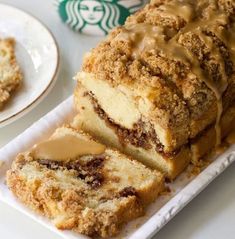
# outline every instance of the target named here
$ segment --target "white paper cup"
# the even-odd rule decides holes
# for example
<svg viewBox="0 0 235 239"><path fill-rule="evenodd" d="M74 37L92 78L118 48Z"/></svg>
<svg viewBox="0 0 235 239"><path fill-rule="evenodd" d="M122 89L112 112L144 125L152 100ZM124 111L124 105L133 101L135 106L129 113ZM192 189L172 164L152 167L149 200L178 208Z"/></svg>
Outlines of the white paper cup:
<svg viewBox="0 0 235 239"><path fill-rule="evenodd" d="M128 16L144 6L148 1L146 0L56 0L59 14L62 20L66 23L74 30L78 32L93 35L105 35L113 28L119 25L123 24Z"/></svg>

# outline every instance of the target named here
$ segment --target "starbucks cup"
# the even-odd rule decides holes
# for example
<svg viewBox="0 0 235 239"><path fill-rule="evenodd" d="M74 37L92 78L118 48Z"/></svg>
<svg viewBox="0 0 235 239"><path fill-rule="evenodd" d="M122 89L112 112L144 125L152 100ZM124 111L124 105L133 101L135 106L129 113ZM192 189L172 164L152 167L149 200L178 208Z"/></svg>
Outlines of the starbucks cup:
<svg viewBox="0 0 235 239"><path fill-rule="evenodd" d="M146 0L56 0L59 14L62 20L66 23L74 30L78 32L93 35L105 35L113 28L119 25L123 24L128 16L144 6L148 1Z"/></svg>

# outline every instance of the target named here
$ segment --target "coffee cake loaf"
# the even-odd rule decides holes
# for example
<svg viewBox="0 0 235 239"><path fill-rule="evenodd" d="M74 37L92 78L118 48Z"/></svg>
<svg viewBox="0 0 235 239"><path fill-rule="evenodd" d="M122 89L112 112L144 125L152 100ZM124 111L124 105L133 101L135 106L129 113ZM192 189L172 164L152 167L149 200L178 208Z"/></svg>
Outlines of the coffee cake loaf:
<svg viewBox="0 0 235 239"><path fill-rule="evenodd" d="M7 185L17 198L32 209L50 218L57 228L64 230L71 230L91 236L97 236L105 237L112 236L118 233L122 225L137 217L143 215L146 206L150 203L154 201L163 188L164 179L161 173L149 169L138 162L127 157L117 151L107 147L95 141L88 135L66 126L57 129L50 139L40 143L27 152L18 155L7 175Z"/></svg>
<svg viewBox="0 0 235 239"><path fill-rule="evenodd" d="M107 38L85 56L82 70L76 77L78 83L75 93L75 104L78 110L78 115L73 124L87 131L104 142L116 147L129 154L133 155L147 165L159 168L170 178L175 178L188 164L192 157L191 142L194 142L211 127L214 127L216 136L215 145L219 145L221 140L221 130L220 123L223 113L233 106L235 97L234 53L235 47L235 22L234 18L235 4L233 0L174 0L162 1L156 0L150 2L146 7L127 19L125 25L112 31Z"/></svg>
<svg viewBox="0 0 235 239"><path fill-rule="evenodd" d="M0 111L3 107L6 104L10 98L12 94L19 86L22 82L22 77L23 79L22 73L18 64L16 60L15 53L15 40L12 38L8 38L4 39L0 39Z"/></svg>

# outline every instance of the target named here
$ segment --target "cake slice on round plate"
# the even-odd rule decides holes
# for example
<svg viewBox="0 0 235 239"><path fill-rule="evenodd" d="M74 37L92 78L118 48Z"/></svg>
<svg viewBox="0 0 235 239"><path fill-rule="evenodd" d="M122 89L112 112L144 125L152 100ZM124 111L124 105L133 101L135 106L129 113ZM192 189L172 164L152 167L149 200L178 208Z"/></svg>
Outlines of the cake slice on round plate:
<svg viewBox="0 0 235 239"><path fill-rule="evenodd" d="M14 92L19 86L22 82L23 76L19 66L16 59L15 52L15 40L12 38L8 38L4 39L0 39L0 110L2 109L11 97Z"/></svg>

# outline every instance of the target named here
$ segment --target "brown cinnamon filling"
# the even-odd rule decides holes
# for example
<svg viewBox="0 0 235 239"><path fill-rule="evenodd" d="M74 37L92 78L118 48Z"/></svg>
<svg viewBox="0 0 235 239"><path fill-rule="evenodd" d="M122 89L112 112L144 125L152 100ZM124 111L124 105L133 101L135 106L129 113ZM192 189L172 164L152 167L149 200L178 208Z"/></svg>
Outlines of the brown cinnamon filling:
<svg viewBox="0 0 235 239"><path fill-rule="evenodd" d="M131 186L127 187L126 187L119 192L119 197L123 197L136 196L136 197L138 196L137 192L135 188Z"/></svg>
<svg viewBox="0 0 235 239"><path fill-rule="evenodd" d="M79 160L67 162L57 161L52 160L44 159L37 160L38 163L46 167L50 170L57 170L62 169L73 170L77 171L77 177L83 180L94 189L100 187L104 181L104 177L102 173L101 174L101 170L103 166L105 158L104 156L95 156L97 157L92 157L92 159L85 163L81 163ZM138 194L135 188L131 186L123 188L115 197L117 198L133 196L138 197Z"/></svg>
<svg viewBox="0 0 235 239"><path fill-rule="evenodd" d="M92 102L94 110L101 119L105 121L106 125L114 130L119 139L120 143L124 146L129 143L130 144L136 147L140 147L145 149L147 150L153 148L152 144L156 145L155 146L155 150L163 155L167 157L175 156L178 152L179 154L180 149L176 149L175 151L168 153L167 154L164 150L164 145L162 145L152 125L150 126L150 130L146 131L146 124L141 120L140 119L138 123L134 124L132 129L127 129L119 125L109 118L105 111L103 110L94 96L91 92L87 92L83 95L85 96L89 96L89 97Z"/></svg>
<svg viewBox="0 0 235 239"><path fill-rule="evenodd" d="M89 185L93 188L95 188L99 187L103 183L104 179L103 175L101 171L105 158L105 157L101 155L102 156L93 156L92 159L85 163L80 162L79 160L66 162L61 161L57 161L45 159L41 159L37 161L40 164L46 167L51 170L57 170L62 169L73 170L77 171L77 177L83 180Z"/></svg>

